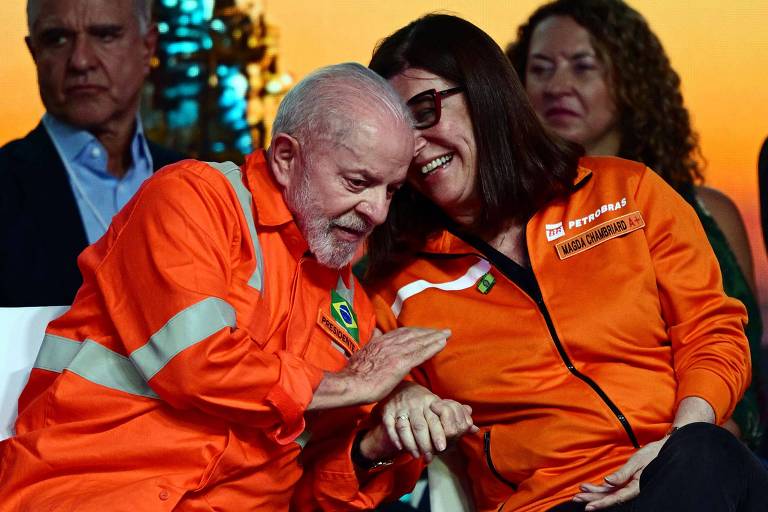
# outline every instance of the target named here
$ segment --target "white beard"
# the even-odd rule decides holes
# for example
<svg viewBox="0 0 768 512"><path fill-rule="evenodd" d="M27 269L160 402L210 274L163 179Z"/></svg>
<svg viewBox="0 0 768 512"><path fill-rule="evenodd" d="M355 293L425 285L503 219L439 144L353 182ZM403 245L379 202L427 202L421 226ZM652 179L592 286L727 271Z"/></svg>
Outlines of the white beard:
<svg viewBox="0 0 768 512"><path fill-rule="evenodd" d="M299 184L286 190L286 202L294 217L298 226L309 246L310 251L314 254L319 263L330 268L342 268L352 260L360 242L350 242L336 238L333 233L333 228L337 226L369 234L373 227L370 223L358 216L354 211L350 211L338 217L331 219L320 215L322 202L313 192L309 178L309 173L305 172L303 177Z"/></svg>

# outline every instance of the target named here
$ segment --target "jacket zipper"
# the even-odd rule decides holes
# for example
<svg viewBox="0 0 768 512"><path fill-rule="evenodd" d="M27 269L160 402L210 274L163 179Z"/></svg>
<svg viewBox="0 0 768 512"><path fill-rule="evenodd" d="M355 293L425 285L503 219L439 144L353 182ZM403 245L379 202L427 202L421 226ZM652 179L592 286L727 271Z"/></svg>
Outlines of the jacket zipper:
<svg viewBox="0 0 768 512"><path fill-rule="evenodd" d="M621 424L633 446L638 450L640 446L629 422L623 413L594 380L576 369L562 345L540 291L536 277L532 270L530 274L533 282L528 286L518 281L513 273L507 272L503 261L497 261L496 257L489 256L479 251L475 253L461 253L453 254L420 252L419 255L433 259L450 259L471 256L479 257L491 263L492 267L503 273L510 280L517 285L519 289L533 300L544 318L551 337L561 359L570 373L588 385L601 399L608 407ZM494 473L507 483L493 468L490 458L490 452L486 451L489 465ZM490 440L486 438L486 447L490 446ZM492 254L496 251L491 248ZM513 265L518 265L510 260ZM498 253L502 257L507 258Z"/></svg>
<svg viewBox="0 0 768 512"><path fill-rule="evenodd" d="M490 440L491 434L489 430L484 433L484 450L487 464L489 468L495 477L508 486L512 488L512 490L517 490L517 484L510 481L501 475L495 467L492 460L490 446L491 438Z"/></svg>
<svg viewBox="0 0 768 512"><path fill-rule="evenodd" d="M593 380L588 376L576 369L569 357L565 351L555 329L551 318L541 295L540 290L537 290L536 296L532 297L544 318L555 346L563 362L572 375L586 383L605 403L620 422L633 446L638 450L640 446L629 422L625 416L615 403L610 399L604 390Z"/></svg>

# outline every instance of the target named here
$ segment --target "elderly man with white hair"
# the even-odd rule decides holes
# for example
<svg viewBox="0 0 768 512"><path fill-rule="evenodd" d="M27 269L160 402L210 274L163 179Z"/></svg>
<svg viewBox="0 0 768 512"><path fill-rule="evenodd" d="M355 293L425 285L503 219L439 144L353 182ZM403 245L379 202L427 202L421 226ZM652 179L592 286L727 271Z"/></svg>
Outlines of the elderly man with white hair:
<svg viewBox="0 0 768 512"><path fill-rule="evenodd" d="M108 233L81 255L84 282L70 311L50 325L28 384L20 399L16 436L5 441L0 452L0 510L287 510L302 469L303 446L332 446L348 453L347 467L353 472L352 447L356 429L369 425L367 405L386 396L412 368L442 350L450 331L414 328L375 334L372 307L351 272L349 262L373 227L384 221L393 192L403 183L416 145L411 118L398 96L384 80L357 63L322 68L299 83L283 100L275 120L271 148L248 155L244 166L184 160L152 176L113 221ZM443 434L454 438L473 426L466 408L451 401L435 406ZM337 485L332 475L323 475L326 487Z"/></svg>

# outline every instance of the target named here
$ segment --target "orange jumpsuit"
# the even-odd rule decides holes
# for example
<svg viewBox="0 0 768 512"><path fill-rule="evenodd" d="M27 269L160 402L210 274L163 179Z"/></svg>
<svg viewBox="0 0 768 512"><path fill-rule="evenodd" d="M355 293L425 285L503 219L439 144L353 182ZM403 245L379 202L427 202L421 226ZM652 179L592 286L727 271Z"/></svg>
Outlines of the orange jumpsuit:
<svg viewBox="0 0 768 512"><path fill-rule="evenodd" d="M574 193L539 210L527 224L525 234L532 272L515 265L507 258L475 241L473 245L446 231L428 242L423 252L395 276L371 290L380 326L386 331L399 326L448 327L453 331L446 348L413 373L414 378L442 397L472 405L474 421L482 430L460 441L479 510L544 511L561 502L570 500L582 482L597 481L622 465L641 446L664 437L682 397L701 396L714 407L718 422L728 417L750 381L749 351L743 328L746 312L741 304L723 294L718 266L699 221L690 207L652 171L639 164L612 158L587 158L582 160Z"/></svg>
<svg viewBox="0 0 768 512"><path fill-rule="evenodd" d="M321 266L313 259L260 152L248 157L242 172L235 166L220 171L202 162L187 160L164 169L148 181L114 220L107 234L78 258L84 282L69 313L49 325L41 353L20 401L17 435L3 443L0 466L0 511L81 510L85 511L190 510L286 510L302 470L299 459L303 443L323 440L322 420L304 412L325 370L340 370L360 341L369 339L374 320L371 306L348 267L340 271ZM336 432L351 431L365 411L354 409L334 413Z"/></svg>

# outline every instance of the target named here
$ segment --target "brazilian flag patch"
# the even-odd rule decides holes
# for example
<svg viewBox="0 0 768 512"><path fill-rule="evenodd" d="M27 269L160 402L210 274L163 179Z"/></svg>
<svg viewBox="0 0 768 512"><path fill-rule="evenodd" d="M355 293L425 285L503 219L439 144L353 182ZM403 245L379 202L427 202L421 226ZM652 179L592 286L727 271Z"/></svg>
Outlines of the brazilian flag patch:
<svg viewBox="0 0 768 512"><path fill-rule="evenodd" d="M359 338L358 325L356 315L350 303L336 292L335 290L331 290L331 306L330 306L332 318L351 335L358 344L359 342Z"/></svg>
<svg viewBox="0 0 768 512"><path fill-rule="evenodd" d="M478 281L476 287L479 292L483 294L488 294L493 286L495 285L495 279L491 273L488 272L482 276Z"/></svg>

